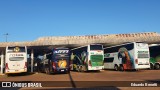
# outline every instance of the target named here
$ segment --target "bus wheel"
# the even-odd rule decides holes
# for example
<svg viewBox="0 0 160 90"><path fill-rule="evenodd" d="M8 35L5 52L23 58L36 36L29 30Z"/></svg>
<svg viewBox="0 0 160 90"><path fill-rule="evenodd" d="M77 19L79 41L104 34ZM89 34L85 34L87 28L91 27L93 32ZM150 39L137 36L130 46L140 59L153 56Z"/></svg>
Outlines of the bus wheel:
<svg viewBox="0 0 160 90"><path fill-rule="evenodd" d="M82 68L83 70L82 66L79 66L79 72L82 72L83 71Z"/></svg>
<svg viewBox="0 0 160 90"><path fill-rule="evenodd" d="M84 72L88 71L87 70L86 66L83 66L83 67Z"/></svg>
<svg viewBox="0 0 160 90"><path fill-rule="evenodd" d="M77 71L80 72L80 66L78 65L77 67Z"/></svg>
<svg viewBox="0 0 160 90"><path fill-rule="evenodd" d="M151 70L155 68L154 67L152 63L150 63L150 68Z"/></svg>
<svg viewBox="0 0 160 90"><path fill-rule="evenodd" d="M159 64L155 64L155 69L160 69L160 65Z"/></svg>
<svg viewBox="0 0 160 90"><path fill-rule="evenodd" d="M116 64L114 67L115 71L118 71L118 66Z"/></svg>
<svg viewBox="0 0 160 90"><path fill-rule="evenodd" d="M120 67L120 71L124 71L124 67L121 65Z"/></svg>

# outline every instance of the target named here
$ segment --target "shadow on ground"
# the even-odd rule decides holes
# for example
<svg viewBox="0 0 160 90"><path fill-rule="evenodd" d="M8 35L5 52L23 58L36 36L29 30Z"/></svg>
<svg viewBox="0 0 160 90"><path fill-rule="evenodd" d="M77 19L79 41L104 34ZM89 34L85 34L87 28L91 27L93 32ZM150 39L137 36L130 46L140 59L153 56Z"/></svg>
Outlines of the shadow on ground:
<svg viewBox="0 0 160 90"><path fill-rule="evenodd" d="M142 72L146 71L146 69L136 70L135 69L129 70L120 71L116 71L113 69L104 69L104 71L109 71L122 72Z"/></svg>
<svg viewBox="0 0 160 90"><path fill-rule="evenodd" d="M23 76L27 76L35 74L36 73L16 73L12 74L6 74L6 76L10 77Z"/></svg>

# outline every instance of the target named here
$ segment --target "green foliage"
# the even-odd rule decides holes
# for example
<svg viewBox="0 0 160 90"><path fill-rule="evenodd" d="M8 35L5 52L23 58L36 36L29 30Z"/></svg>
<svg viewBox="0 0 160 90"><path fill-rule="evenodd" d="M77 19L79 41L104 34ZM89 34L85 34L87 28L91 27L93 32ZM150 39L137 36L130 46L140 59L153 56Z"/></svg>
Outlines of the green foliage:
<svg viewBox="0 0 160 90"><path fill-rule="evenodd" d="M160 54L158 57L157 55L154 59L154 57L150 57L150 62L154 64L154 63L159 62L160 62Z"/></svg>
<svg viewBox="0 0 160 90"><path fill-rule="evenodd" d="M156 62L160 62L160 55L155 58Z"/></svg>
<svg viewBox="0 0 160 90"><path fill-rule="evenodd" d="M150 56L150 61L151 63L155 63L156 62L155 58L151 57Z"/></svg>

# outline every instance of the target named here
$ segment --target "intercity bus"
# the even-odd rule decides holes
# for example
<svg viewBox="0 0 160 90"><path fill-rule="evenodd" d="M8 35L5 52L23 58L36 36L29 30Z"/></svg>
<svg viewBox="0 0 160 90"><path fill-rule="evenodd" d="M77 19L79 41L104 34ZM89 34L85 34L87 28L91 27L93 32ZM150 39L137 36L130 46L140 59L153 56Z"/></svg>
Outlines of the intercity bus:
<svg viewBox="0 0 160 90"><path fill-rule="evenodd" d="M18 73L27 72L27 47L25 46L8 46L6 47L5 60L5 72L6 74L13 73Z"/></svg>
<svg viewBox="0 0 160 90"><path fill-rule="evenodd" d="M150 54L150 65L151 69L160 69L160 45L158 44L154 44L156 45L151 45L149 46Z"/></svg>
<svg viewBox="0 0 160 90"><path fill-rule="evenodd" d="M69 73L70 71L69 67L70 55L70 49L68 48L55 48L50 52L52 53L47 54L47 59L42 60L43 64L42 62L42 68L41 70L46 73L48 74L55 73L61 73L61 72L65 73Z"/></svg>
<svg viewBox="0 0 160 90"><path fill-rule="evenodd" d="M100 44L93 44L85 46L84 46L72 49L71 50L71 62L70 66L71 70L80 71L87 71L94 70L98 70L98 71L103 69L104 68L103 64L104 58L103 46Z"/></svg>
<svg viewBox="0 0 160 90"><path fill-rule="evenodd" d="M146 69L150 68L149 58L150 58L149 52L149 48L147 43L137 42L130 42L132 43L127 43L119 45L109 47L105 48L104 49L104 69L115 69L116 71L118 70L122 70L120 71L135 69L133 70Z"/></svg>

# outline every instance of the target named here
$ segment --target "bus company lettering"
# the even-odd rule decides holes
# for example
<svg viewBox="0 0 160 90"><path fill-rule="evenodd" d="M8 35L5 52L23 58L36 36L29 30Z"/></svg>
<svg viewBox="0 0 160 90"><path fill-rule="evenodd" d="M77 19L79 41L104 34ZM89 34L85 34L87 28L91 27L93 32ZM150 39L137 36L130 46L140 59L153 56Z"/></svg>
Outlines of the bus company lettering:
<svg viewBox="0 0 160 90"><path fill-rule="evenodd" d="M150 51L138 51L138 53L148 53Z"/></svg>
<svg viewBox="0 0 160 90"><path fill-rule="evenodd" d="M55 53L68 53L70 51L68 50L59 50L55 51Z"/></svg>
<svg viewBox="0 0 160 90"><path fill-rule="evenodd" d="M10 54L10 58L11 57L23 56L23 54Z"/></svg>

